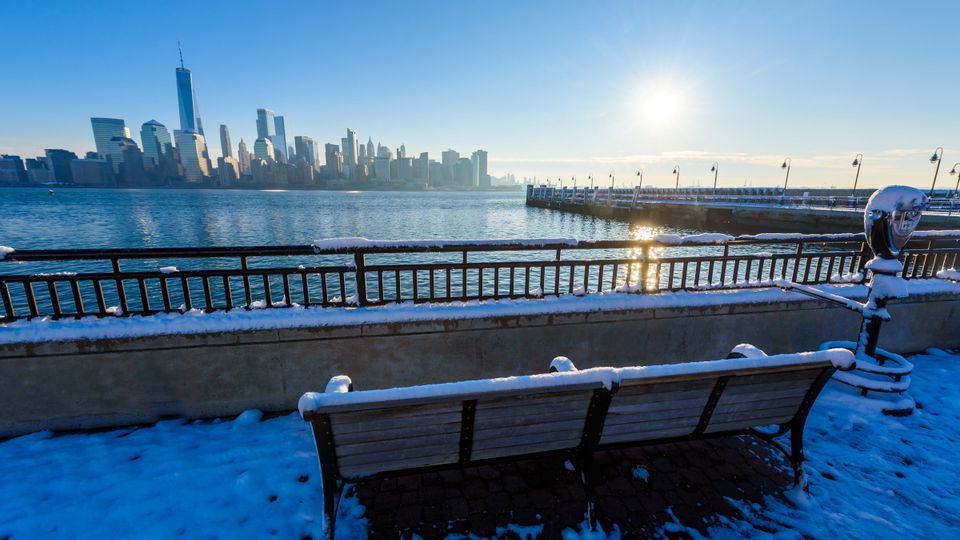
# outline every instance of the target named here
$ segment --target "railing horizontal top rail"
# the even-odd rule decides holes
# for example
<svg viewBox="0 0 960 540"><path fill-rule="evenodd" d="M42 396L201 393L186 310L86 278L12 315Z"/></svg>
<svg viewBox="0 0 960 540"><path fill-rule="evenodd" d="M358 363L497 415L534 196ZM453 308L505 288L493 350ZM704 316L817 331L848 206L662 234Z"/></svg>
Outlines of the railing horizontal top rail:
<svg viewBox="0 0 960 540"><path fill-rule="evenodd" d="M440 240L436 241L371 241L327 247L320 245L194 247L74 249L17 249L0 258L0 262L133 259L171 259L245 257L270 257L304 255L339 255L361 253L367 254L461 252L567 250L591 250L654 247L688 247L751 244L778 244L863 242L863 233L813 234L762 234L731 236L714 234L685 236L661 235L649 239L609 240L554 239L538 242L525 240L485 241ZM960 238L960 231L932 231L928 236L919 230L917 238L934 239Z"/></svg>

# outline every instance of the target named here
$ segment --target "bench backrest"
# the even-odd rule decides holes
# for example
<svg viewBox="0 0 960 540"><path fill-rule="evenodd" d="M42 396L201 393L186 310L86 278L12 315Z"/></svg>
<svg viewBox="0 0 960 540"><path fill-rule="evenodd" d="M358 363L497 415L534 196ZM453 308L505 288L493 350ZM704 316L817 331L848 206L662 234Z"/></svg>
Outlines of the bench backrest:
<svg viewBox="0 0 960 540"><path fill-rule="evenodd" d="M322 466L334 468L339 476L348 478L390 471L403 470L570 449L637 442L739 430L757 426L786 423L792 420L826 371L851 366L853 357L849 351L837 349L808 353L635 368L603 368L529 376L358 392L334 391L304 394L300 402L301 413L314 429Z"/></svg>

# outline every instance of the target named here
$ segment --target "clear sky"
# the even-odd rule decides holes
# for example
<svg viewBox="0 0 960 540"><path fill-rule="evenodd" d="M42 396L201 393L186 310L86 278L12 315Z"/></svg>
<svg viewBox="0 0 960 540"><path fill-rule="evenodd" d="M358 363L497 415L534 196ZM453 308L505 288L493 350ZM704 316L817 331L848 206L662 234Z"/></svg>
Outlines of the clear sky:
<svg viewBox="0 0 960 540"><path fill-rule="evenodd" d="M52 146L82 152L93 150L90 116L123 117L139 141L139 125L154 117L172 130L179 125L174 75L178 40L182 41L186 66L193 71L199 107L213 158L219 155L218 124L228 124L236 144L242 136L252 148L256 107L267 107L285 116L289 142L298 134L337 144L347 128L394 148L405 142L408 153L489 150L491 173L585 180L589 173L605 180L614 171L619 183L635 183L637 168L643 167L645 184L672 186L674 164L680 164L682 185L712 183L711 163L718 160L720 185L771 185L782 182L781 161L792 156L791 186L852 185L854 154L864 153L861 186L876 186L894 182L928 188L935 168L927 159L937 146L946 148L938 186L957 181L945 173L960 159L960 72L955 65L960 43L960 2L561 2L469 2L96 1L4 1L0 101L0 152L33 156Z"/></svg>

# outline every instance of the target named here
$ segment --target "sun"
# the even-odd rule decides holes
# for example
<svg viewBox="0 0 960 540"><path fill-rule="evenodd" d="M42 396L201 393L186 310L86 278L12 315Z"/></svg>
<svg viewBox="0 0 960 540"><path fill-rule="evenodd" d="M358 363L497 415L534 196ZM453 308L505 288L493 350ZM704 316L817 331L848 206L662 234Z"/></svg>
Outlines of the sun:
<svg viewBox="0 0 960 540"><path fill-rule="evenodd" d="M685 112L686 100L682 87L668 80L660 80L641 87L637 94L635 104L635 111L640 122L651 127L664 128L677 124L681 121Z"/></svg>

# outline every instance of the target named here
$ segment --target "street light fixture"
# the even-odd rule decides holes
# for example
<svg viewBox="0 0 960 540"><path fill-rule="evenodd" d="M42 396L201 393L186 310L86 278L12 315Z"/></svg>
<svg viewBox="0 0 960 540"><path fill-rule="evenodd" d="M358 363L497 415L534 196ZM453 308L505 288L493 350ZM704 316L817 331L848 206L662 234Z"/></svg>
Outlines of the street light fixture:
<svg viewBox="0 0 960 540"><path fill-rule="evenodd" d="M786 157L784 161L781 166L781 168L786 170L785 183L784 182L783 194L785 194L787 188L792 161L790 157Z"/></svg>
<svg viewBox="0 0 960 540"><path fill-rule="evenodd" d="M679 184L680 168L679 164L677 164L673 172L676 176L676 180L675 187L677 189L679 189Z"/></svg>
<svg viewBox="0 0 960 540"><path fill-rule="evenodd" d="M958 179L953 196L957 197L958 192L960 192L960 174L958 174L958 167L960 167L960 162L957 162L953 167L949 173L951 175L958 175Z"/></svg>
<svg viewBox="0 0 960 540"><path fill-rule="evenodd" d="M593 189L594 185L594 178L591 172L591 175L587 176L590 181L590 186L591 190Z"/></svg>
<svg viewBox="0 0 960 540"><path fill-rule="evenodd" d="M613 172L612 171L609 175L609 177L611 180L611 189L613 189L615 184L615 177Z"/></svg>
<svg viewBox="0 0 960 540"><path fill-rule="evenodd" d="M716 192L717 188L717 182L719 166L718 167L718 162L714 162L710 170L712 172L714 172L714 176L713 191Z"/></svg>
<svg viewBox="0 0 960 540"><path fill-rule="evenodd" d="M932 198L934 193L935 187L936 182L943 154L943 147L938 147L935 151L931 157L929 161L936 164L935 173L933 179L933 183L930 192L928 196Z"/></svg>
<svg viewBox="0 0 960 540"><path fill-rule="evenodd" d="M644 169L640 168L637 173L638 178L639 176L639 181L638 190L642 190L643 174L643 170Z"/></svg>
<svg viewBox="0 0 960 540"><path fill-rule="evenodd" d="M858 181L861 165L862 167L863 153L857 153L851 165L857 169L851 197L855 197Z"/></svg>

